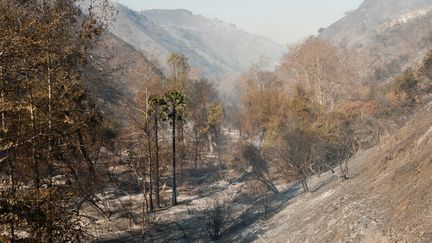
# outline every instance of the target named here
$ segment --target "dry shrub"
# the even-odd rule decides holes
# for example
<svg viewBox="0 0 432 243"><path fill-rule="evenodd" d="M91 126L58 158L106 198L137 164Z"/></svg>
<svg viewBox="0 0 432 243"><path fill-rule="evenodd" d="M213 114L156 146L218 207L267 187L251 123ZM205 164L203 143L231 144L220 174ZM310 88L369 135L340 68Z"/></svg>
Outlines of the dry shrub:
<svg viewBox="0 0 432 243"><path fill-rule="evenodd" d="M404 108L409 108L413 107L416 103L416 97L418 93L418 87L419 81L413 69L410 68L405 71L399 76L395 79L389 90L386 95L387 100L394 106L398 106Z"/></svg>
<svg viewBox="0 0 432 243"><path fill-rule="evenodd" d="M261 184L269 191L275 193L279 192L274 184L270 171L270 167L269 160L266 155L261 149L254 145L246 142L242 142L235 145L229 157L230 161L230 165L238 172L244 175L247 180L252 180L256 181Z"/></svg>
<svg viewBox="0 0 432 243"><path fill-rule="evenodd" d="M197 218L202 226L203 230L212 241L217 241L223 239L229 226L231 225L232 221L232 207L231 207L233 199L229 197L224 199L219 197L215 197L207 200L204 206L200 207L193 207L189 208L189 214Z"/></svg>

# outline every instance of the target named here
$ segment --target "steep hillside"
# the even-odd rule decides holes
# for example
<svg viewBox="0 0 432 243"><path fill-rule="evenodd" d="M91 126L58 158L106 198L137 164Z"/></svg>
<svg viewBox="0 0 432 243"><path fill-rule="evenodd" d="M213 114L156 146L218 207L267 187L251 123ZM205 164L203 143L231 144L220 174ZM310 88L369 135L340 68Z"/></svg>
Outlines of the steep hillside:
<svg viewBox="0 0 432 243"><path fill-rule="evenodd" d="M414 115L405 126L393 135L382 139L382 143L371 149L361 152L351 159L351 178L345 182L330 172L320 177L313 178L314 193L297 195L288 202L285 208L268 220L254 225L245 230L243 235L237 236L236 241L250 240L254 239L258 242L389 242L432 242L432 192L430 188L432 181L432 112L432 103L430 103Z"/></svg>
<svg viewBox="0 0 432 243"><path fill-rule="evenodd" d="M332 41L349 46L355 43L360 39L375 29L380 25L390 20L410 12L422 9L432 5L432 0L365 0L359 7L359 8L347 14L345 17L323 30L321 36Z"/></svg>
<svg viewBox="0 0 432 243"><path fill-rule="evenodd" d="M180 52L189 57L192 66L197 67L202 74L218 79L231 75L237 75L245 70L251 65L263 57L269 58L271 64L275 65L285 50L282 46L266 38L247 33L230 24L218 20L208 19L202 16L193 14L186 10L153 10L138 12L129 9L121 5L114 5L118 12L116 20L111 27L111 32L140 51L164 64L170 52Z"/></svg>
<svg viewBox="0 0 432 243"><path fill-rule="evenodd" d="M393 19L382 24L368 34L364 39L352 46L353 50L357 53L359 60L365 63L366 73L372 74L377 81L384 80L419 61L418 57L423 56L432 46L432 30L429 25L432 21L432 6L427 8L408 13Z"/></svg>
<svg viewBox="0 0 432 243"><path fill-rule="evenodd" d="M363 69L363 75L375 81L384 81L401 70L417 61L416 57L420 56L432 46L432 31L429 26L432 20L432 0L365 0L358 9L348 14L343 18L323 31L319 36L331 41L331 42L351 50L358 60L359 64Z"/></svg>
<svg viewBox="0 0 432 243"><path fill-rule="evenodd" d="M109 118L121 123L125 122L125 114L126 110L124 106L126 99L132 99L137 92L143 89L144 79L159 79L163 77L163 73L140 52L136 50L131 46L110 33L104 33L101 37L95 44L93 49L91 58L92 62L86 73L86 84L90 90L96 97L97 101L103 112L107 113Z"/></svg>

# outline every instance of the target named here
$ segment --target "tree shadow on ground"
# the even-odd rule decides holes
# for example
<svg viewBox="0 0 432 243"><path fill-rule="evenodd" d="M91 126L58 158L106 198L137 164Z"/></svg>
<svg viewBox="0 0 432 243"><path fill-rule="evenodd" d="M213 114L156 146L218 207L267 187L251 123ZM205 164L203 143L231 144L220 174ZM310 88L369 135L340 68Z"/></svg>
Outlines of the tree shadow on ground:
<svg viewBox="0 0 432 243"><path fill-rule="evenodd" d="M260 199L246 209L229 229L228 233L230 237L230 242L251 242L257 239L259 235L263 233L263 229L258 229L258 231L250 232L243 232L246 228L254 224L260 220L268 219L279 212L287 206L291 201L301 190L301 185L297 183L291 186L285 190L279 193L272 196L266 208L265 208L263 200L266 200L263 198Z"/></svg>
<svg viewBox="0 0 432 243"><path fill-rule="evenodd" d="M177 221L168 221L147 223L144 242L195 242L199 241L210 242L209 238L207 236L204 231L199 218L201 213L197 210L196 215L191 215L187 218L182 219ZM142 242L142 235L141 230L136 230L134 231L126 232L114 239L94 241L100 243L137 242Z"/></svg>
<svg viewBox="0 0 432 243"><path fill-rule="evenodd" d="M235 199L232 203L237 207L248 207L239 214L238 209L228 213L235 215L230 224L224 232L224 239L220 242L250 242L258 238L258 235L264 233L262 229L251 233L247 232L243 232L246 228L261 220L268 218L276 214L290 203L291 199L295 197L301 190L300 184L293 184L292 186L281 192L272 196L269 204L266 210L263 209L261 201L263 197L257 201L250 198L245 194ZM183 212L183 216L188 216L176 221L166 221L147 223L145 237L145 242L210 242L209 237L205 231L202 224L202 215L199 208L194 214ZM142 242L141 230L134 230L136 231L126 232L117 238L108 240L100 240L95 242L105 243L126 242ZM133 216L139 218L139 214ZM141 224L139 221L135 223Z"/></svg>

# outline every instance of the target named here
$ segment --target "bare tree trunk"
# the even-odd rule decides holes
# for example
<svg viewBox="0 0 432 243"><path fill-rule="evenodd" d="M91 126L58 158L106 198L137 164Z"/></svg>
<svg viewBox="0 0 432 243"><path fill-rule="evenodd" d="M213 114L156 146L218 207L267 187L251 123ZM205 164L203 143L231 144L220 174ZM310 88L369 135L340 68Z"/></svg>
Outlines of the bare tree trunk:
<svg viewBox="0 0 432 243"><path fill-rule="evenodd" d="M144 206L147 213L149 212L149 204L147 198L147 189L145 185L146 179L146 174L144 170L143 177L143 186L142 184L143 188L143 206Z"/></svg>
<svg viewBox="0 0 432 243"><path fill-rule="evenodd" d="M13 161L15 158L8 158L9 165L10 171L10 183L11 193L10 197L14 198L15 196L15 170L14 166ZM15 222L14 218L12 218L10 224L10 236L11 242L14 242L15 234ZM7 152L10 153L11 151Z"/></svg>
<svg viewBox="0 0 432 243"><path fill-rule="evenodd" d="M348 179L349 167L348 169L349 165L348 162L349 164L349 159L345 160L345 164L344 162L345 167L346 179Z"/></svg>
<svg viewBox="0 0 432 243"><path fill-rule="evenodd" d="M221 177L222 180L224 180L224 178L222 170L222 162L221 158L220 143L218 134L216 132L215 136L215 140L217 141L215 141L217 148L216 147L217 152L218 164L219 173Z"/></svg>
<svg viewBox="0 0 432 243"><path fill-rule="evenodd" d="M145 243L144 242L145 238L145 204L143 199L142 211L141 214L142 219L141 217L141 242Z"/></svg>
<svg viewBox="0 0 432 243"><path fill-rule="evenodd" d="M301 182L303 186L304 191L306 192L310 192L307 182L308 180L307 174L304 168L301 168L300 175L301 173Z"/></svg>
<svg viewBox="0 0 432 243"><path fill-rule="evenodd" d="M275 194L278 194L279 192L278 190L272 181L269 181L268 185L267 185L271 191Z"/></svg>
<svg viewBox="0 0 432 243"><path fill-rule="evenodd" d="M173 121L172 128L172 157L173 162L172 166L173 168L172 181L172 206L176 206L177 204L177 194L176 189L177 191L176 184L176 114L176 109L174 106L173 111L173 116L172 123Z"/></svg>
<svg viewBox="0 0 432 243"><path fill-rule="evenodd" d="M53 182L53 170L52 153L53 137L52 139L53 133L53 123L52 118L53 120L52 111L53 113L52 102L52 76L51 78L52 71L51 66L51 62L52 61L48 60L47 75L48 109L48 149L47 156L48 170L49 182L48 186L49 198L51 198ZM48 224L47 228L48 234L48 241L51 243L53 242L53 237L52 220L48 218ZM51 212L52 211L51 204L49 204L49 211Z"/></svg>
<svg viewBox="0 0 432 243"><path fill-rule="evenodd" d="M53 130L52 132L53 127L52 120L53 119L52 114L52 88L51 71L52 71L50 67L48 67L47 81L48 87L47 85L48 91L48 149L47 158L49 174L49 188L51 188L53 183L52 179L53 175L53 166L51 157L52 153L52 138Z"/></svg>
<svg viewBox="0 0 432 243"><path fill-rule="evenodd" d="M178 136L179 143L178 150L179 155L178 157L179 161L178 162L180 166L180 171L184 170L183 169L184 164L185 160L184 141L184 130L183 132L184 125L182 120L179 120L177 124L178 124ZM182 174L179 175L182 176Z"/></svg>
<svg viewBox="0 0 432 243"><path fill-rule="evenodd" d="M132 210L133 206L131 194L131 183L129 183L129 194L128 192L129 200L128 210L129 222L129 231L133 232L132 231L132 227L133 217Z"/></svg>
<svg viewBox="0 0 432 243"><path fill-rule="evenodd" d="M199 151L199 132L195 129L194 133L195 137L194 146L194 168L197 168L199 153L198 155Z"/></svg>
<svg viewBox="0 0 432 243"><path fill-rule="evenodd" d="M3 73L3 69L4 68L0 67L2 85L0 91L0 103L4 104L5 102L5 98L4 87L3 85L5 81L3 79L4 74ZM2 110L2 112L0 112L1 125L2 131L5 131L5 114Z"/></svg>
<svg viewBox="0 0 432 243"><path fill-rule="evenodd" d="M145 219L146 215L145 208L145 200L143 200L142 210L142 214L141 231L141 242L144 243L145 241ZM144 195L145 197L145 194Z"/></svg>
<svg viewBox="0 0 432 243"><path fill-rule="evenodd" d="M155 141L156 159L156 169L155 167L156 175L155 181L156 203L157 207L160 208L160 184L159 165L159 145L158 138L159 140L158 127L158 114L155 114Z"/></svg>
<svg viewBox="0 0 432 243"><path fill-rule="evenodd" d="M35 187L38 191L40 188L40 179L39 164L37 160L36 159L36 149L35 142L37 140L33 139L32 141L32 163L34 166L34 171L35 175L34 182ZM31 95L30 115L31 121L31 126L32 134L33 138L37 137L36 136L36 129L35 114L33 102L33 96Z"/></svg>
<svg viewBox="0 0 432 243"><path fill-rule="evenodd" d="M147 136L148 134L147 140L148 144L148 148L149 158L148 156L149 162L149 197L150 207L150 211L154 211L153 196L153 175L152 177L153 170L152 163L153 165L152 158L151 139L150 135L150 131L147 131ZM144 185L145 187L145 183L144 181Z"/></svg>

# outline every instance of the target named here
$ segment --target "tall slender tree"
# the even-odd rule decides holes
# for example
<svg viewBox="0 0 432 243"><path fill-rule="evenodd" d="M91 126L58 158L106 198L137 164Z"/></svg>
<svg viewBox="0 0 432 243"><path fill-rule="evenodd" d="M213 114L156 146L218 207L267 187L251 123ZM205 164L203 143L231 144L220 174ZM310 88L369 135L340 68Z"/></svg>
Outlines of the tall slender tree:
<svg viewBox="0 0 432 243"><path fill-rule="evenodd" d="M186 96L178 91L172 91L165 94L165 98L169 112L168 118L171 118L172 132L172 204L173 206L177 205L177 197L176 164L176 121L183 121L184 116L186 109Z"/></svg>

